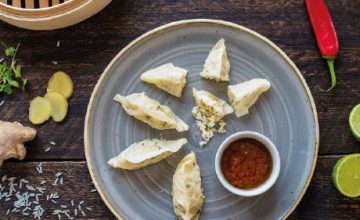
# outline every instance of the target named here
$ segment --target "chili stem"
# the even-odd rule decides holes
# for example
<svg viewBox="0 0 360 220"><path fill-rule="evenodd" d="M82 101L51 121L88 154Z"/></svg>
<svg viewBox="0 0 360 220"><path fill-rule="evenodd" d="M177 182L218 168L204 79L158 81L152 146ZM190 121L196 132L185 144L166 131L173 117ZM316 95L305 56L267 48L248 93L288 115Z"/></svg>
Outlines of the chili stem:
<svg viewBox="0 0 360 220"><path fill-rule="evenodd" d="M330 88L329 88L325 91L330 91L332 89L336 86L336 76L334 68L334 59L332 58L324 58L327 62L330 72L331 84Z"/></svg>

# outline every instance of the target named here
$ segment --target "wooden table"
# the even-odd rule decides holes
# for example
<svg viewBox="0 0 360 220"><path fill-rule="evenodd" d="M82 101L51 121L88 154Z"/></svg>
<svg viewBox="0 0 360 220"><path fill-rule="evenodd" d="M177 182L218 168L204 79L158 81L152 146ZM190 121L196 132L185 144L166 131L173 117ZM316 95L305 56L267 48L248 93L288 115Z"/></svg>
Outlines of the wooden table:
<svg viewBox="0 0 360 220"><path fill-rule="evenodd" d="M81 218L102 219L115 219L96 192L92 192L93 187L86 165L83 146L83 127L87 104L93 88L103 70L120 49L143 33L168 22L193 18L210 18L231 21L250 28L267 37L279 46L296 64L305 77L316 102L320 125L321 142L318 161L313 179L302 201L289 219L360 219L360 199L350 199L340 195L333 185L331 179L332 168L337 159L346 154L360 152L360 144L352 136L347 122L350 109L360 101L360 25L359 20L360 0L348 0L326 1L333 18L340 42L340 55L336 62L338 86L332 92L322 92L318 89L329 87L328 70L317 49L314 37L305 8L304 1L295 0L267 1L262 0L250 1L151 1L122 1L114 0L107 8L88 20L74 26L59 30L49 31L32 31L16 28L0 21L0 40L11 46L21 42L18 59L29 82L26 92L17 91L14 96L6 97L0 96L5 102L0 108L0 120L17 121L30 126L27 118L29 102L33 97L45 94L47 81L53 72L63 70L70 74L76 86L75 92L70 101L69 113L65 121L59 124L50 121L40 126L35 126L38 131L37 139L27 144L28 154L24 161L8 160L0 170L0 179L3 175L26 179L35 186L45 179L47 188L45 195L57 191L61 197L54 202L46 201L45 196L40 197L40 203L45 210L44 219L54 218L51 212L62 204L71 207L71 199L77 205L80 201L84 201L83 205L93 210L85 209L86 218L80 214ZM12 213L5 217L8 209L13 207L13 202L0 200L0 218L16 219L25 217L20 214ZM54 175L59 171L63 172L63 184L51 185L56 177ZM43 173L39 174L35 167L42 161ZM50 142L57 143L53 147ZM51 146L49 151L44 151Z"/></svg>

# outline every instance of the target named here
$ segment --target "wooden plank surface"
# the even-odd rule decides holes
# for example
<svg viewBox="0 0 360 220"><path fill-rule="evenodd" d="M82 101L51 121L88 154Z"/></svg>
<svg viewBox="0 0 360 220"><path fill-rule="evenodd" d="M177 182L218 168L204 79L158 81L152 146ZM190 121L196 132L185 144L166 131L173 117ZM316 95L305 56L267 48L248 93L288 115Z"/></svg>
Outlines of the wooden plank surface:
<svg viewBox="0 0 360 220"><path fill-rule="evenodd" d="M65 204L70 211L73 217L74 210L82 200L84 202L82 206L85 211L86 217L79 215L78 218L107 219L113 219L113 217L101 200L97 192L91 192L94 187L91 182L85 162L76 162L70 161L68 162L42 162L43 173L39 174L35 167L39 165L39 162L20 163L16 162L6 163L0 172L0 178L6 175L8 178L13 177L17 177L16 183L23 178L29 181L28 184L34 187L48 187L43 196L39 197L40 203L45 209L44 219L55 218L52 214L53 210L58 209L67 209L60 207ZM357 219L360 214L360 199L352 199L346 198L340 195L332 184L331 177L332 167L339 156L323 156L318 162L315 174L312 182L308 190L299 206L289 219ZM7 210L13 208L14 198L6 202L2 198L0 209L0 216L6 216ZM55 174L58 172L63 172L63 185L59 184L56 186L51 185L56 179ZM59 199L55 199L56 204L46 200L46 195L56 192L60 195ZM23 217L22 212L18 213L12 213L7 217ZM44 180L48 182L40 186L40 182ZM70 205L73 199L75 206ZM4 191L9 191L8 185ZM0 179L0 183L4 186L7 184L2 183ZM92 210L87 210L86 207L90 207ZM28 190L20 190L23 192Z"/></svg>
<svg viewBox="0 0 360 220"><path fill-rule="evenodd" d="M360 57L360 29L357 19L352 19L356 12L360 7L359 1L335 1L328 5L334 17L334 22L338 32L341 47L340 56L336 63L336 68L338 75L338 87L330 93L322 92L318 88L325 88L329 83L327 66L319 55L305 9L302 1L285 1L281 2L265 1L256 1L252 3L227 1L209 4L205 1L184 1L180 2L154 1L114 1L109 7L90 19L77 25L65 29L50 31L30 31L13 27L1 22L0 27L2 35L1 40L10 45L22 42L18 58L24 66L23 70L29 79L29 87L26 93L19 92L13 97L5 98L5 104L0 110L2 120L17 120L26 124L28 103L35 96L44 94L47 81L54 71L63 70L71 74L76 86L74 95L70 102L70 114L66 121L60 125L50 122L38 127L39 133L36 141L30 144L27 159L46 159L59 158L84 159L82 134L83 130L83 120L86 112L86 108L92 89L101 73L117 52L132 40L145 32L162 24L181 19L205 17L222 19L235 22L255 30L267 37L279 45L299 67L310 87L317 105L321 130L321 142L320 155L357 152L358 144L352 137L347 125L348 114L353 105L360 102L360 78L358 78ZM43 151L51 140L58 143L57 147L51 154Z"/></svg>
<svg viewBox="0 0 360 220"><path fill-rule="evenodd" d="M37 181L42 179L53 180L54 173L61 170L67 170L66 179L71 187L60 186L57 190L63 194L65 204L71 197L88 202L90 207L96 207L96 211L88 213L95 219L109 219L113 218L96 193L88 193L92 186L84 161L83 138L83 125L88 101L95 83L106 66L121 48L143 33L168 22L193 18L210 18L231 21L252 29L267 37L279 46L295 63L303 74L313 94L317 107L320 125L320 161L308 192L298 208L289 219L354 219L360 214L359 200L351 200L339 195L330 180L331 169L338 155L359 152L359 143L352 138L347 122L350 110L356 103L360 103L360 25L358 19L360 8L360 1L341 0L337 1L326 1L332 15L340 43L340 55L335 64L338 77L338 86L331 92L322 92L318 90L329 85L327 65L320 57L305 9L304 1L291 0L219 1L200 0L196 1L187 0L179 1L162 0L154 1L139 0L135 1L114 1L108 7L93 17L81 23L64 29L49 31L31 31L14 27L0 21L0 41L13 46L21 42L18 59L29 82L26 92L17 91L12 97L0 97L0 101L6 101L0 108L0 120L17 121L30 125L27 118L29 101L35 96L45 94L47 81L54 71L62 70L70 74L75 84L75 92L70 101L69 115L64 122L57 124L51 121L36 127L38 131L37 138L28 144L28 153L24 162L7 161L0 172ZM44 160L44 177L35 174L35 165ZM9 206L5 205L0 200L0 217L6 212ZM53 203L47 203L46 208L50 211L56 207ZM56 143L49 152L45 152L52 141ZM14 219L21 216L14 215ZM50 212L48 218L52 217Z"/></svg>
<svg viewBox="0 0 360 220"><path fill-rule="evenodd" d="M69 209L69 215L78 219L115 219L100 198L97 192L94 192L94 188L85 162L43 162L41 166L44 170L40 174L36 168L40 162L18 163L19 162L10 163L6 163L0 172L0 185L5 188L1 193L10 192L9 180L12 176L18 178L13 182L19 185L15 186L16 191L22 194L28 192L38 194L39 204L45 210L42 219L57 219L58 215L53 215L54 210L65 210ZM11 212L14 208L14 202L18 200L16 196L7 197L11 200L6 201L6 197L0 198L0 219L4 219L5 216L10 219L27 218L33 217L32 215L24 216L23 213L32 213L33 208L38 204L34 204L36 197L30 197L27 201L34 203L29 206L31 210L22 211L25 207L19 208L20 212ZM57 172L64 172L54 186ZM59 198L55 197L51 199L46 198L54 193L58 194ZM23 182L20 190L20 182L21 178L29 182ZM34 187L35 191L28 189L26 185ZM68 219L65 214L61 214L62 219ZM8 180L1 181L5 174ZM7 215L7 209L11 209L10 214ZM38 188L43 186L43 193ZM62 185L60 181L61 177L64 180ZM84 211L84 217L80 210ZM46 181L46 183L41 184L42 181ZM79 210L79 203L81 208Z"/></svg>

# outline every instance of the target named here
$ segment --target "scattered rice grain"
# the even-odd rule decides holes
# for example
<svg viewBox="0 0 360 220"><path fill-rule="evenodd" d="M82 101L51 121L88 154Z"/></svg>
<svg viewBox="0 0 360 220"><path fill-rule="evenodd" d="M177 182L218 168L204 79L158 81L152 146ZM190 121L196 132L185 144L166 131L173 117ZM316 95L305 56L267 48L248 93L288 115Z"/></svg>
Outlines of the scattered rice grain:
<svg viewBox="0 0 360 220"><path fill-rule="evenodd" d="M7 181L7 175L3 175L5 176L2 176L1 180L2 180L3 183L6 179Z"/></svg>
<svg viewBox="0 0 360 220"><path fill-rule="evenodd" d="M59 178L56 178L53 184L52 185L56 186L59 180Z"/></svg>
<svg viewBox="0 0 360 220"><path fill-rule="evenodd" d="M43 173L42 162L41 162L36 166L36 169L40 175L41 174Z"/></svg>

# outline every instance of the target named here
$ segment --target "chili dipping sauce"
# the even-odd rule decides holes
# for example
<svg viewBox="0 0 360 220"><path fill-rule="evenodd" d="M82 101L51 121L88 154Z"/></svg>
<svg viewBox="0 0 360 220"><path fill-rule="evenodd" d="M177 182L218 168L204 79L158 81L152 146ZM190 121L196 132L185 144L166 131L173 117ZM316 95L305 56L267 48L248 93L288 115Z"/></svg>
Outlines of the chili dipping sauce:
<svg viewBox="0 0 360 220"><path fill-rule="evenodd" d="M224 151L222 155L221 162L221 169L223 173L226 180L232 185L238 188L243 189L250 189L255 188L259 186L265 182L269 177L271 173L273 164L272 158L270 153L268 149L260 142L254 139L246 138L242 138L244 139L239 139L231 143Z"/></svg>

